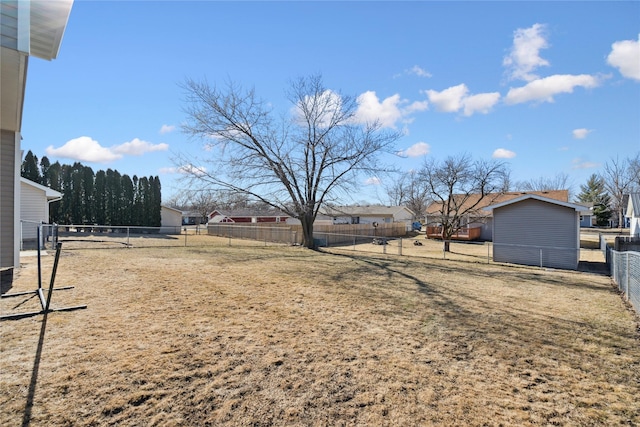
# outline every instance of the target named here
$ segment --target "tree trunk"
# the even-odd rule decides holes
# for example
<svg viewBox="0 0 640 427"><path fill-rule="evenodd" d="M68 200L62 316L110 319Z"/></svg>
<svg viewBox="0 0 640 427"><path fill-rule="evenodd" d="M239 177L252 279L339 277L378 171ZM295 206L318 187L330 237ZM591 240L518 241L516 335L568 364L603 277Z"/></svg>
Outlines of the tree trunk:
<svg viewBox="0 0 640 427"><path fill-rule="evenodd" d="M442 230L442 235L441 235L443 242L443 251L446 252L450 252L450 243L451 233L447 233L447 227L443 226L445 225L443 223Z"/></svg>
<svg viewBox="0 0 640 427"><path fill-rule="evenodd" d="M303 246L310 249L315 249L315 244L313 236L313 215L305 214L300 219L302 227L303 237Z"/></svg>

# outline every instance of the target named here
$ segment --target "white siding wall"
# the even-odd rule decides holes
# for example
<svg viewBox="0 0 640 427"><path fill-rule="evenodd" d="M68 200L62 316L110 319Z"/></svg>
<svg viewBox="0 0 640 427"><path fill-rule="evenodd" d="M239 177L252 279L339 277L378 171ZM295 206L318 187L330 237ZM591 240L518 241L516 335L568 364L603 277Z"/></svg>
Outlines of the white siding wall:
<svg viewBox="0 0 640 427"><path fill-rule="evenodd" d="M160 232L169 234L171 233L175 233L179 234L181 229L182 221L182 212L172 209L161 207L161 224L162 228Z"/></svg>
<svg viewBox="0 0 640 427"><path fill-rule="evenodd" d="M632 236L636 237L640 236L640 216L635 216L631 218L630 219L630 236Z"/></svg>
<svg viewBox="0 0 640 427"><path fill-rule="evenodd" d="M542 249L542 265L546 267L569 269L577 269L579 258L579 215L575 209L537 200L528 199L517 203L507 205L494 210L493 231L493 261L529 265L540 265L540 254Z"/></svg>
<svg viewBox="0 0 640 427"><path fill-rule="evenodd" d="M28 184L21 182L21 193L20 197L21 221L29 221L22 223L22 240L35 239L37 235L37 225L31 222L48 222L49 216L47 199L45 192Z"/></svg>

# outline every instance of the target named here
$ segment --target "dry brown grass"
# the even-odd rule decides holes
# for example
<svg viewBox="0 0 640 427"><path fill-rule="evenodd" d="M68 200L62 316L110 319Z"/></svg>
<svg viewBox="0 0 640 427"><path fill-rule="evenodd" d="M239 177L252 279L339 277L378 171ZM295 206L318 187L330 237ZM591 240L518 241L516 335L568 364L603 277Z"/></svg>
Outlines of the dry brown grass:
<svg viewBox="0 0 640 427"><path fill-rule="evenodd" d="M226 247L223 240L218 246L132 249L63 251L56 285L76 285L73 290L55 292L53 306L87 304L89 309L0 322L0 425L66 426L113 425L131 426L278 425L634 425L640 424L640 349L637 320L606 277L583 273L392 255L367 254L345 250L322 253L287 247ZM12 291L35 289L36 262L27 258ZM29 296L0 299L2 313L33 310L37 301ZM43 258L46 282L53 257Z"/></svg>

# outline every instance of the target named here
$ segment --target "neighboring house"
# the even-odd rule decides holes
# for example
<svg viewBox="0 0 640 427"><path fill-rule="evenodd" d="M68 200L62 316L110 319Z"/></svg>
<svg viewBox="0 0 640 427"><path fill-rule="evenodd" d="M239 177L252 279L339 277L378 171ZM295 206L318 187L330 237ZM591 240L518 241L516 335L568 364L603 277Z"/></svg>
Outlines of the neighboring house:
<svg viewBox="0 0 640 427"><path fill-rule="evenodd" d="M329 206L321 209L320 213L324 216L331 218L333 224L364 224L383 223L388 224L401 222L406 224L409 228L415 217L415 213L405 206L392 206L370 205L368 206L345 206L339 207Z"/></svg>
<svg viewBox="0 0 640 427"><path fill-rule="evenodd" d="M583 207L583 210L580 211L580 228L589 228L593 227L596 222L596 217L593 213L593 209L594 205L593 203L575 203Z"/></svg>
<svg viewBox="0 0 640 427"><path fill-rule="evenodd" d="M28 63L31 56L47 60L56 59L73 2L72 0L47 1L30 1L0 0L0 184L0 289L4 289L5 285L10 287L13 280L13 269L19 266L20 232L20 197L21 131L23 107L26 87Z"/></svg>
<svg viewBox="0 0 640 427"><path fill-rule="evenodd" d="M215 210L208 215L208 223L235 223L239 224L254 223L285 223L290 217L284 213L275 209L269 210L262 210L243 209L239 210L231 210L227 211L221 210Z"/></svg>
<svg viewBox="0 0 640 427"><path fill-rule="evenodd" d="M24 178L20 177L20 207L21 235L22 243L36 241L38 225L44 223L49 223L49 211L50 203L61 200L63 194L57 191ZM44 236L41 236L41 245L44 238Z"/></svg>
<svg viewBox="0 0 640 427"><path fill-rule="evenodd" d="M161 228L160 233L167 234L180 234L182 223L182 211L177 209L172 208L167 206L161 206Z"/></svg>
<svg viewBox="0 0 640 427"><path fill-rule="evenodd" d="M207 216L203 216L200 212L192 211L182 212L182 225L197 225L206 224L208 220Z"/></svg>
<svg viewBox="0 0 640 427"><path fill-rule="evenodd" d="M479 240L490 241L493 235L493 222L492 211L484 209L491 205L501 203L521 197L525 195L534 195L564 202L568 202L568 190L555 190L551 191L512 192L488 194L480 200L480 194L471 194L464 202L460 202L459 212L463 212L468 210L475 205L461 221L461 227L480 228L480 235ZM427 208L425 214L426 226L437 226L441 224L441 210L443 206L441 202L433 202ZM464 195L454 195L454 198L461 199Z"/></svg>
<svg viewBox="0 0 640 427"><path fill-rule="evenodd" d="M583 206L533 194L526 194L519 197L489 206L484 209L493 212L493 261L500 262L576 270L578 266L580 250L580 212Z"/></svg>
<svg viewBox="0 0 640 427"><path fill-rule="evenodd" d="M640 237L640 193L631 193L628 198L627 208L625 216L630 230L630 237Z"/></svg>

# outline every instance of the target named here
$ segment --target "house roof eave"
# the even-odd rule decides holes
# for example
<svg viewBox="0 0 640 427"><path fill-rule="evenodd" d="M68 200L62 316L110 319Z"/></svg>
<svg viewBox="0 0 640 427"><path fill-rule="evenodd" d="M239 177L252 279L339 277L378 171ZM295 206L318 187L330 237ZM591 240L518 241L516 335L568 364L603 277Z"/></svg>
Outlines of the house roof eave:
<svg viewBox="0 0 640 427"><path fill-rule="evenodd" d="M583 210L585 207L578 204L560 201L558 200L540 196L535 194L526 194L519 197L495 204L483 208L484 211L492 211L499 208L526 200L531 199L545 202L569 208L573 209L579 212Z"/></svg>

